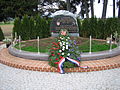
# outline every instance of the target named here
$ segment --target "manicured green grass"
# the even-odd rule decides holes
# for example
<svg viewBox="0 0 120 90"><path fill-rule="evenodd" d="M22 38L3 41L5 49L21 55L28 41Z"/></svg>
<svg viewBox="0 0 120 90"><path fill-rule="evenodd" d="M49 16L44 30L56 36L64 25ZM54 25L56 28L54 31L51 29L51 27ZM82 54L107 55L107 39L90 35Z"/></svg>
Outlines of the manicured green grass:
<svg viewBox="0 0 120 90"><path fill-rule="evenodd" d="M30 46L26 46L28 47L22 47L21 50L25 51L34 52L38 52L38 48L36 47ZM45 53L49 52L49 47L40 47L39 52ZM16 43L15 48L19 49L19 44L17 44ZM24 44L26 43L21 43Z"/></svg>
<svg viewBox="0 0 120 90"><path fill-rule="evenodd" d="M91 53L92 52L96 52L100 51L109 50L110 49L110 45L105 43L101 43L97 41L92 41ZM89 47L89 41L88 41L82 45L78 46L80 51L83 52L89 52L90 48ZM117 47L117 45L113 44L112 47L112 49Z"/></svg>
<svg viewBox="0 0 120 90"><path fill-rule="evenodd" d="M92 43L92 50L91 48L92 52L96 52L100 51L109 50L110 49L110 45L109 44L105 44L107 43L103 41L99 41L93 40ZM32 42L26 41L28 42L22 42L22 50L27 51L34 52L38 52L37 45L37 43L36 42ZM40 45L40 47L39 51L43 53L48 53L51 45L50 43L54 41L54 39L50 40L50 39L46 40L42 40L39 42L43 44ZM77 44L80 51L81 52L89 52L89 40L87 39L85 40L83 40L82 43ZM117 47L117 45L113 44L112 47L112 49ZM19 49L18 43L17 45L16 43L15 47Z"/></svg>

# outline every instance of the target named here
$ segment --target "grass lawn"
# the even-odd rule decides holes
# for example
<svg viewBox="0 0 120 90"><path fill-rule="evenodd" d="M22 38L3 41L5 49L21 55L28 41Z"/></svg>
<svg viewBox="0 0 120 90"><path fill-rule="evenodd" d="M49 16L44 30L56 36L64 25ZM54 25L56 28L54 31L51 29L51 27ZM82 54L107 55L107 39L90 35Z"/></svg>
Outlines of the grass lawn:
<svg viewBox="0 0 120 90"><path fill-rule="evenodd" d="M94 40L93 42L92 40L92 45L91 50L92 52L96 52L100 51L109 50L110 49L110 45L104 42L102 42ZM80 45L79 46L79 50L82 52L89 52L89 41L86 41L84 44ZM112 47L112 49L117 47L117 45L113 44Z"/></svg>
<svg viewBox="0 0 120 90"><path fill-rule="evenodd" d="M108 43L107 45L105 41L93 40L92 43L92 52L96 52L100 51L109 50L110 46ZM74 37L76 38L72 38L72 39L77 41L77 45L79 48L80 52L89 52L89 39L78 37ZM41 39L40 42L40 50L39 51L43 53L45 53L49 52L50 46L51 48L51 43L55 41L55 38L47 38L45 39ZM37 41L36 40L34 41L30 41L22 42L22 46L21 44L22 50L27 51L34 52L38 52L37 45ZM112 48L118 47L114 44L113 43ZM14 46L19 49L18 43L17 45Z"/></svg>
<svg viewBox="0 0 120 90"><path fill-rule="evenodd" d="M14 23L14 21L6 21L8 22L3 23L5 22L0 22L0 25L13 25Z"/></svg>

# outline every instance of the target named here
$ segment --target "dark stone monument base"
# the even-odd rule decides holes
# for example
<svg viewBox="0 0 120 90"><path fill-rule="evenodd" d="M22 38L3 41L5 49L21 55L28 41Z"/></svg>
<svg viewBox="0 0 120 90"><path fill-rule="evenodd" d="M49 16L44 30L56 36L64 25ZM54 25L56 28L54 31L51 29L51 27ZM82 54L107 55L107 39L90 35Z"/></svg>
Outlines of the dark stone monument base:
<svg viewBox="0 0 120 90"><path fill-rule="evenodd" d="M71 36L79 37L79 33L69 33L70 37ZM59 33L52 33L52 35L51 33L52 37L58 37Z"/></svg>

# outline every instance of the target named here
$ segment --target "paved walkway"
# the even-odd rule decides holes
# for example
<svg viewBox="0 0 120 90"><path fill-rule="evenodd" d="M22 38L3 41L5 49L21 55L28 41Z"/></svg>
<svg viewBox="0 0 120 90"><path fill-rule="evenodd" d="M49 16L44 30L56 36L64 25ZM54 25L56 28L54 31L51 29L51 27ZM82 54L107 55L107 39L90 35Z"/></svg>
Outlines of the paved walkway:
<svg viewBox="0 0 120 90"><path fill-rule="evenodd" d="M62 74L49 72L45 72L31 71L19 69L14 68L1 64L0 65L0 90L120 90L120 68L113 69L101 71L90 72L74 73Z"/></svg>
<svg viewBox="0 0 120 90"><path fill-rule="evenodd" d="M0 90L120 90L120 69L114 69L102 71L91 72L79 73L73 73L63 74L47 72L30 71L26 70L18 69L6 66L7 65L0 64Z"/></svg>

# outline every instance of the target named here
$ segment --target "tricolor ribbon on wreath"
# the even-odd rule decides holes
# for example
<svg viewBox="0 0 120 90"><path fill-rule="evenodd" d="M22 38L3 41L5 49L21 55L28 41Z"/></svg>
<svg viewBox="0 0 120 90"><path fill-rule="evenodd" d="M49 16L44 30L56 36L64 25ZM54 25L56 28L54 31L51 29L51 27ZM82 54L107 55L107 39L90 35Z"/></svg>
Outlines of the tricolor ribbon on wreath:
<svg viewBox="0 0 120 90"><path fill-rule="evenodd" d="M68 63L73 63L73 64L78 66L79 68L80 66L80 62L78 61L81 59L78 59L78 55L80 58L80 54L79 52L75 52L79 49L74 49L77 47L73 45L73 42L71 42L69 35L68 37L68 32L65 28L65 31L64 29L60 31L60 35L58 39L57 38L57 42L53 42L53 44L50 52L51 52L50 56L49 57L50 61L50 65L55 66L59 67L58 68L58 70L62 75L64 72L64 66L66 63L64 62L68 61ZM80 67L82 68L89 68L86 66L82 66L84 67ZM75 45L77 43L75 42L74 42ZM76 57L76 61L75 59Z"/></svg>

